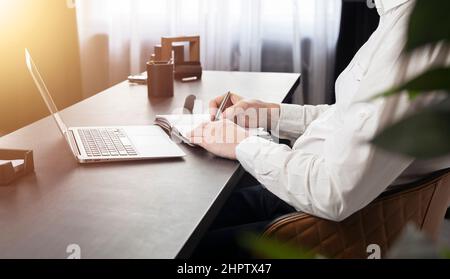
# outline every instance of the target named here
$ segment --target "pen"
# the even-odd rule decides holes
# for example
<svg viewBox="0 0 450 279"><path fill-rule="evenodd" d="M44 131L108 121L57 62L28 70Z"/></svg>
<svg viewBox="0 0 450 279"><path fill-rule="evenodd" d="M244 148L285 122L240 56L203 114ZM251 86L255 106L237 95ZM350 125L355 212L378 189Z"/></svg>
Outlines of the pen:
<svg viewBox="0 0 450 279"><path fill-rule="evenodd" d="M221 120L222 113L224 112L224 109L227 103L231 96L231 92L228 92L222 101L219 107L215 117L215 121L217 121Z"/></svg>

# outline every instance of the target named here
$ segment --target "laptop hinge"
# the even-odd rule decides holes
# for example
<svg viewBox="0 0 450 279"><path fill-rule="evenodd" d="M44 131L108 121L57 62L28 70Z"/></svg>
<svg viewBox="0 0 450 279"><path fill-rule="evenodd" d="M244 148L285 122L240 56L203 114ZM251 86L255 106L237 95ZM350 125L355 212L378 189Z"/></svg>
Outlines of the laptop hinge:
<svg viewBox="0 0 450 279"><path fill-rule="evenodd" d="M66 135L66 136L68 140L69 145L72 150L73 154L77 156L81 156L81 152L77 143L75 139L75 136L72 130L67 130Z"/></svg>

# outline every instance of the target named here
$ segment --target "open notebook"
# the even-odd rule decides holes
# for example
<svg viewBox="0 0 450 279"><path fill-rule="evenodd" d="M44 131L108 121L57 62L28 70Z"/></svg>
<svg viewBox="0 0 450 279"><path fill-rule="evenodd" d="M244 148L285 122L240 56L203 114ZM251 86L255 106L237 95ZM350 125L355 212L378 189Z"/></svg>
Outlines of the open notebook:
<svg viewBox="0 0 450 279"><path fill-rule="evenodd" d="M186 135L202 124L211 121L211 116L208 114L175 114L173 115L157 115L156 117L155 124L161 127L167 131L169 131L169 133L183 142L191 146L195 145L191 143ZM270 135L262 129L258 129L249 129L251 135Z"/></svg>

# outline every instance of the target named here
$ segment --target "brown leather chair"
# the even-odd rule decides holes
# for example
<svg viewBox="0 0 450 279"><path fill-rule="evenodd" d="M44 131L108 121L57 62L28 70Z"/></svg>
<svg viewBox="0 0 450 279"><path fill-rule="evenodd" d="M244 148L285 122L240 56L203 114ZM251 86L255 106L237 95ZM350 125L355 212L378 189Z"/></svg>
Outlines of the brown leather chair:
<svg viewBox="0 0 450 279"><path fill-rule="evenodd" d="M398 186L385 192L373 202L363 209L341 222L333 222L302 213L296 213L281 217L268 226L263 236L278 240L282 243L309 250L329 258L368 258L367 247L371 244L378 244L381 248L382 256L388 250L408 223L413 223L432 238L437 239L447 209L450 203L450 168L435 173L420 181L407 185Z"/></svg>

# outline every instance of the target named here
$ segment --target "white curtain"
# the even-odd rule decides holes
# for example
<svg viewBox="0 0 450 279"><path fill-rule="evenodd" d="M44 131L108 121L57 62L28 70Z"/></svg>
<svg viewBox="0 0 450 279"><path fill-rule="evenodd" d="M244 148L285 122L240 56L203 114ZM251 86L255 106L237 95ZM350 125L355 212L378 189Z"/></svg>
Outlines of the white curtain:
<svg viewBox="0 0 450 279"><path fill-rule="evenodd" d="M144 71L146 62L153 52L153 47L160 42L161 36L201 35L202 66L207 70L290 72L302 72L305 81L303 87L310 103L322 103L326 101L333 84L334 54L339 30L341 7L341 0L77 0L77 15L80 44L84 96L89 96L125 79L128 75Z"/></svg>

